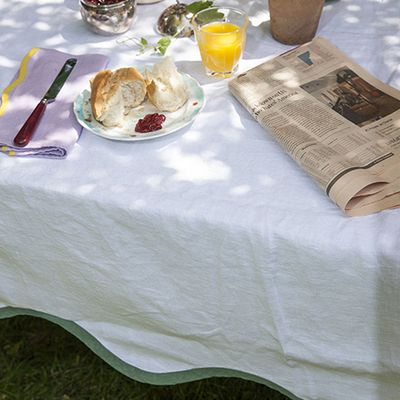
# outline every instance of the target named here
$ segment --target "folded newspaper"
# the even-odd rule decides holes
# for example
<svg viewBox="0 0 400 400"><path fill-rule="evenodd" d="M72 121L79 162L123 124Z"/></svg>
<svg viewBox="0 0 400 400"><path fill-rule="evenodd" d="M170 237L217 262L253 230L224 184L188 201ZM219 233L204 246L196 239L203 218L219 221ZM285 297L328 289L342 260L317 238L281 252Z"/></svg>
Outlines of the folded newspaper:
<svg viewBox="0 0 400 400"><path fill-rule="evenodd" d="M229 86L232 93L262 126L276 139L286 152L320 184L331 199L349 216L360 216L400 206L400 91L393 88L376 79L325 39L318 37L311 42L296 48L254 68L230 81Z"/></svg>

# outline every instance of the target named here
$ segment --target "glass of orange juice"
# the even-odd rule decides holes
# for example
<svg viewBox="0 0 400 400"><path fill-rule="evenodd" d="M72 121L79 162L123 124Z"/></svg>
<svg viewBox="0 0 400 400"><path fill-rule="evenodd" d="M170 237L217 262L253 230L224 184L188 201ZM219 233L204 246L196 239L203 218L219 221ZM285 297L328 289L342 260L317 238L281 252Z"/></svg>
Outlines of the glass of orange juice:
<svg viewBox="0 0 400 400"><path fill-rule="evenodd" d="M246 31L249 21L247 14L241 10L235 8L225 7L212 7L201 11L193 16L192 21L202 61L208 75L225 78L229 77L236 72L240 60L242 56L246 40Z"/></svg>

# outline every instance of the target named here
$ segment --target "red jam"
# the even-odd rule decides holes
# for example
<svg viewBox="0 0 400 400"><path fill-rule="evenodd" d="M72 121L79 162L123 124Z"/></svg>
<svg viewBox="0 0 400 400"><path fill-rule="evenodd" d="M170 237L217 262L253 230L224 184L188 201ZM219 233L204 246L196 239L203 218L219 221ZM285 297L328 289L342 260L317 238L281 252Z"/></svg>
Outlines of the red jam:
<svg viewBox="0 0 400 400"><path fill-rule="evenodd" d="M152 114L147 114L143 119L139 119L135 127L135 132L146 133L151 132L162 129L162 125L163 123L166 119L165 115L156 113Z"/></svg>
<svg viewBox="0 0 400 400"><path fill-rule="evenodd" d="M95 6L112 5L119 3L125 0L85 0L87 4L88 3L89 3Z"/></svg>

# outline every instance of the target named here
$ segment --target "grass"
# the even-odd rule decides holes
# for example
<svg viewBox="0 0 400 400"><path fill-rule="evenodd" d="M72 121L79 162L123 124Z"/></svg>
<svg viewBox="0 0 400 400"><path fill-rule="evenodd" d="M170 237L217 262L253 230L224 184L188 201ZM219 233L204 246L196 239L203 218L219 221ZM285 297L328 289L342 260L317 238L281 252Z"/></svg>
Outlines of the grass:
<svg viewBox="0 0 400 400"><path fill-rule="evenodd" d="M240 400L288 400L288 398L260 384L236 378L214 378L171 386L157 386L140 383L132 380L117 372L88 349L76 338L56 325L38 318L20 316L8 319L0 320L0 400L143 400Z"/></svg>

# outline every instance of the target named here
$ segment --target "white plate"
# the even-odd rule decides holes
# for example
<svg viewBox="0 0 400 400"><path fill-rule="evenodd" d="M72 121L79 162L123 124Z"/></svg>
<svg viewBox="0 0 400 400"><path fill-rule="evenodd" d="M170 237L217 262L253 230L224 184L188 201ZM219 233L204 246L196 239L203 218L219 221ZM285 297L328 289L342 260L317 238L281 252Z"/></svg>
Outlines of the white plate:
<svg viewBox="0 0 400 400"><path fill-rule="evenodd" d="M188 100L181 108L174 112L161 112L167 117L161 130L145 133L141 133L135 132L135 126L138 120L148 114L157 113L161 113L147 100L139 106L134 109L125 117L120 127L107 128L97 121L93 116L90 102L90 90L84 90L76 99L74 103L74 113L79 123L85 128L97 135L107 139L125 141L136 141L152 139L170 134L182 128L191 123L204 107L205 99L204 92L202 88L196 80L187 74L182 74L187 90L188 96Z"/></svg>

